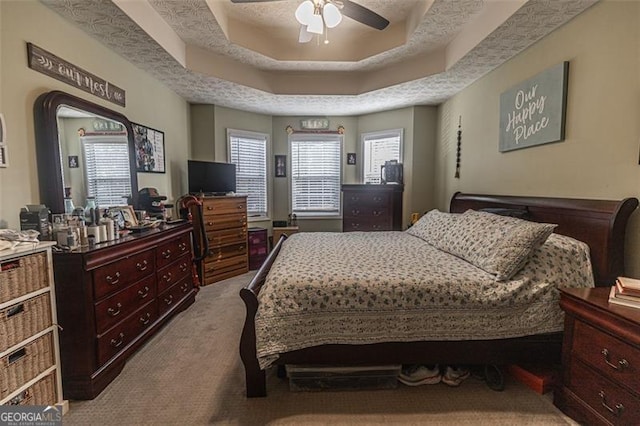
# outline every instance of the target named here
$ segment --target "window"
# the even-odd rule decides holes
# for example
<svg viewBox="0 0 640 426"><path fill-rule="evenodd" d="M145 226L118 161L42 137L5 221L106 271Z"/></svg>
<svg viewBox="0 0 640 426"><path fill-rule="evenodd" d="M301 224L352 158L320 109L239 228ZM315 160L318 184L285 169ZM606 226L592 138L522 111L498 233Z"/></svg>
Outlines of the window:
<svg viewBox="0 0 640 426"><path fill-rule="evenodd" d="M386 161L395 160L402 162L403 129L396 129L384 131L368 133L362 134L363 154L364 159L363 168L364 183L380 183L381 167Z"/></svg>
<svg viewBox="0 0 640 426"><path fill-rule="evenodd" d="M228 129L227 134L229 158L230 162L236 164L236 193L247 194L247 207L248 215L254 217L268 217L267 200L267 149L268 135L259 133Z"/></svg>
<svg viewBox="0 0 640 426"><path fill-rule="evenodd" d="M85 165L84 170L88 196L95 197L96 203L99 207L121 206L127 203L126 198L131 195L129 152L127 135L101 135L99 136L85 136L80 138L83 148Z"/></svg>
<svg viewBox="0 0 640 426"><path fill-rule="evenodd" d="M340 212L341 155L342 135L291 134L290 138L291 160L291 211L298 216L338 216Z"/></svg>

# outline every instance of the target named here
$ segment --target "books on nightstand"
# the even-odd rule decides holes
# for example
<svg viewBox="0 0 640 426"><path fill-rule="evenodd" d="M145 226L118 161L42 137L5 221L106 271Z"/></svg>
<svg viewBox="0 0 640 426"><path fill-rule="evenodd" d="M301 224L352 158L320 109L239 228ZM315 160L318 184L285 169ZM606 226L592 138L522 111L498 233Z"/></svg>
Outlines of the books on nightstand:
<svg viewBox="0 0 640 426"><path fill-rule="evenodd" d="M640 280L626 277L618 277L614 286L612 286L609 297L608 302L634 308L640 308Z"/></svg>

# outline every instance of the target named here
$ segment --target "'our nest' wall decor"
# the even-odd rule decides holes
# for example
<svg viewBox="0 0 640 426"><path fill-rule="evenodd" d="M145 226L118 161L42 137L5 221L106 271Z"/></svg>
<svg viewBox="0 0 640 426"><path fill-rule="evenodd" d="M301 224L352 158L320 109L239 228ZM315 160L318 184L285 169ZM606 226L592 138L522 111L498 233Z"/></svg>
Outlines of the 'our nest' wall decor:
<svg viewBox="0 0 640 426"><path fill-rule="evenodd" d="M500 99L500 134L499 151L504 152L552 142L563 141L565 136L565 124L567 89L567 82L569 62L564 62L550 68L502 93Z"/></svg>

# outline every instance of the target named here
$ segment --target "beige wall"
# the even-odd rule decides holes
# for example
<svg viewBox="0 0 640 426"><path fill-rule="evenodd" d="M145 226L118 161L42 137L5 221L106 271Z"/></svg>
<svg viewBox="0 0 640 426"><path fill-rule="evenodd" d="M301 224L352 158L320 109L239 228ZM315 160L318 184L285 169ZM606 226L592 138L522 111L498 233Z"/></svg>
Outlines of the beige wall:
<svg viewBox="0 0 640 426"><path fill-rule="evenodd" d="M156 80L78 29L72 26L38 1L0 1L0 111L5 115L9 136L8 140L9 168L0 168L0 227L19 228L19 211L22 206L39 202L33 115L33 105L38 95L51 90L61 90L124 114L131 120L165 132L166 174L138 173L139 187L152 186L172 199L182 194L186 187L186 160L188 156L190 129L187 102ZM126 108L110 103L28 68L26 50L26 42L30 42L126 90Z"/></svg>
<svg viewBox="0 0 640 426"><path fill-rule="evenodd" d="M640 145L640 2L604 0L461 92L439 108L435 187L437 206L445 210L452 194L458 190L466 192L616 199L640 195L640 167L638 160ZM501 93L518 83L562 61L569 61L568 96L565 141L503 153L498 153L499 98ZM627 241L627 272L640 277L640 224L637 212L629 225ZM458 116L462 116L462 158L460 179L454 179L456 136Z"/></svg>

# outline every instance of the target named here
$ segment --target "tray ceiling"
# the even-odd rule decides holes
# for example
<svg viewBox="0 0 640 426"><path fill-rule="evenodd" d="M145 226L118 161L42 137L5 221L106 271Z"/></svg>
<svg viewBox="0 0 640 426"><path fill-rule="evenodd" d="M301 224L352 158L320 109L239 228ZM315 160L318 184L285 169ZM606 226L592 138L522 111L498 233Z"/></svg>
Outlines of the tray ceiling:
<svg viewBox="0 0 640 426"><path fill-rule="evenodd" d="M598 0L354 0L359 4L369 8L391 21L387 29L378 31L345 17L337 27L328 31L329 44L323 44L324 38L305 44L297 43L299 27L293 15L300 0L287 0L259 3L235 4L228 0L40 0L46 5L133 64L155 77L191 103L203 103L274 115L355 115L416 105L438 105L594 4ZM126 90L127 82L119 84Z"/></svg>

